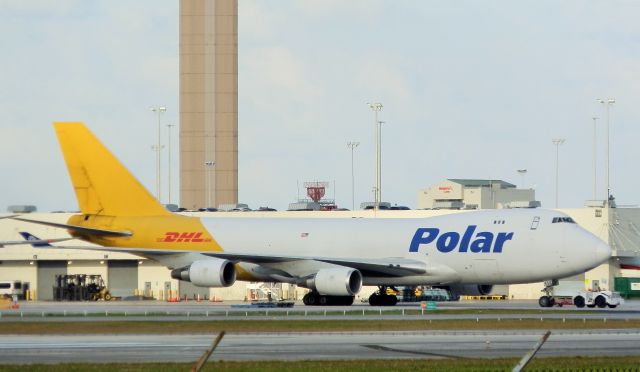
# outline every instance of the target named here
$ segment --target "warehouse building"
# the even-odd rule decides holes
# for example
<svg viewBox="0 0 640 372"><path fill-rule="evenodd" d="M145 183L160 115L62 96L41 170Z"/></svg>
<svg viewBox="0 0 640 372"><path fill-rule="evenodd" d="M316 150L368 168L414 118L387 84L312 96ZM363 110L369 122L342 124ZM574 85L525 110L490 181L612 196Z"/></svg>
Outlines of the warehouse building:
<svg viewBox="0 0 640 372"><path fill-rule="evenodd" d="M517 189L515 185L502 180L482 179L447 179L427 188L418 191L418 209L487 209L540 207L540 203L535 200L535 189Z"/></svg>

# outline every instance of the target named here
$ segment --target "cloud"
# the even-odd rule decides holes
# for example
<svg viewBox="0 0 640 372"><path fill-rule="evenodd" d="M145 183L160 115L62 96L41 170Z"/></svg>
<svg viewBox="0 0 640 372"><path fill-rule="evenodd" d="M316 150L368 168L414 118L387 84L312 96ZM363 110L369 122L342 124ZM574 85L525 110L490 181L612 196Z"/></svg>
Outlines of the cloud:
<svg viewBox="0 0 640 372"><path fill-rule="evenodd" d="M553 137L568 138L561 151L561 204L579 207L591 194L591 116L605 116L594 98L613 95L618 101L612 111L612 183L619 200L637 204L634 140L640 136L637 82L640 77L640 26L635 18L639 6L636 2L586 3L580 1L523 3L503 1L481 2L303 1L251 1L239 2L239 97L240 197L258 206L266 202L282 210L296 194L296 180L336 180L338 203L350 204L350 155L345 142L352 140L362 142L355 155L357 201L370 199L374 176L372 113L365 103L373 99L384 103L380 119L389 122L383 132L383 180L385 199L414 207L416 190L449 177L491 177L519 183L516 169L528 168L527 182L538 185L538 197L547 207L553 204L555 192ZM0 31L4 57L0 60L0 100L4 118L0 122L0 167L18 181L0 183L3 204L34 203L42 209L72 209L75 203L49 122L59 119L85 120L108 147L147 185L155 183L154 155L149 147L154 143L156 119L147 108L161 103L169 108L163 122L178 123L178 2L159 4L149 0L132 3L123 1L1 2ZM598 167L601 191L604 171L604 125L598 126ZM42 191L42 178L47 180L47 192Z"/></svg>

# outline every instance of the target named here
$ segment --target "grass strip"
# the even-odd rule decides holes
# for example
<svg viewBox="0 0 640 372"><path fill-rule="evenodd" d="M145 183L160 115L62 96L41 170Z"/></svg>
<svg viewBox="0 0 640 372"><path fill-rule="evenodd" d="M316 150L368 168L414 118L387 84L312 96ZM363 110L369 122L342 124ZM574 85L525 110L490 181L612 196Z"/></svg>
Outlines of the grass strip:
<svg viewBox="0 0 640 372"><path fill-rule="evenodd" d="M517 363L519 359L515 358L505 358L501 359L453 359L367 360L323 361L264 361L232 362L220 361L207 363L202 371L250 371L273 372L303 371L307 372L318 371L346 372L401 371L413 372L418 371L510 371ZM638 371L640 364L640 356L614 357L565 357L537 358L527 367L527 371ZM111 363L106 364L8 365L0 365L0 371L15 372L21 372L25 370L40 372L56 372L69 371L74 372L153 371L168 372L189 370L194 363L150 363L146 364L126 363Z"/></svg>
<svg viewBox="0 0 640 372"><path fill-rule="evenodd" d="M501 330L524 329L569 329L573 330L588 329L615 329L640 328L640 320L565 319L558 319L505 319L491 318L493 319L466 320L294 320L286 321L250 320L182 321L107 321L85 322L62 321L32 322L27 321L5 322L0 323L0 334L153 334L184 333L207 334L222 331L239 333L248 332L350 332L454 330Z"/></svg>

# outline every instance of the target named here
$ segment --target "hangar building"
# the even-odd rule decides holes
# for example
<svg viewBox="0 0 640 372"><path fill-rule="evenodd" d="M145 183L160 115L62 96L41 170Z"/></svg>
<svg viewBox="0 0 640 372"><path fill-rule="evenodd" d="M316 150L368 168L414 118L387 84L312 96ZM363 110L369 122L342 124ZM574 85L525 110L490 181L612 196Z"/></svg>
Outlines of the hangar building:
<svg viewBox="0 0 640 372"><path fill-rule="evenodd" d="M515 185L502 180L484 179L447 179L427 188L418 191L418 209L486 209L539 207L541 202L535 201L535 189L517 189Z"/></svg>

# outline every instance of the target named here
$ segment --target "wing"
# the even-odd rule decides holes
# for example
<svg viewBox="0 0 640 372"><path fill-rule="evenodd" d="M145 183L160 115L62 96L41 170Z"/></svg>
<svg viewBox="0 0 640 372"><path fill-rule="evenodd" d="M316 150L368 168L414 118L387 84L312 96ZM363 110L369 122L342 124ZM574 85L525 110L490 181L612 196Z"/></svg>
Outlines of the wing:
<svg viewBox="0 0 640 372"><path fill-rule="evenodd" d="M225 252L200 252L201 254L212 257L228 259L232 261L253 263L258 265L263 264L303 260L323 262L358 269L364 276L401 276L420 275L426 273L426 264L420 261L395 257L369 259L355 258L339 258L304 256L277 256L250 254L236 254Z"/></svg>
<svg viewBox="0 0 640 372"><path fill-rule="evenodd" d="M353 268L361 271L364 276L394 276L396 277L425 274L427 270L424 262L416 260L394 257L369 259L351 258L340 258L305 256L297 256L279 255L279 256L255 254L237 254L226 252L196 251L172 250L156 250L145 248L124 248L93 246L55 246L41 247L44 249L78 249L126 253L142 256L152 256L191 253L198 253L205 256L226 259L235 262L246 262L260 265L285 262L300 261L315 261L328 263Z"/></svg>

